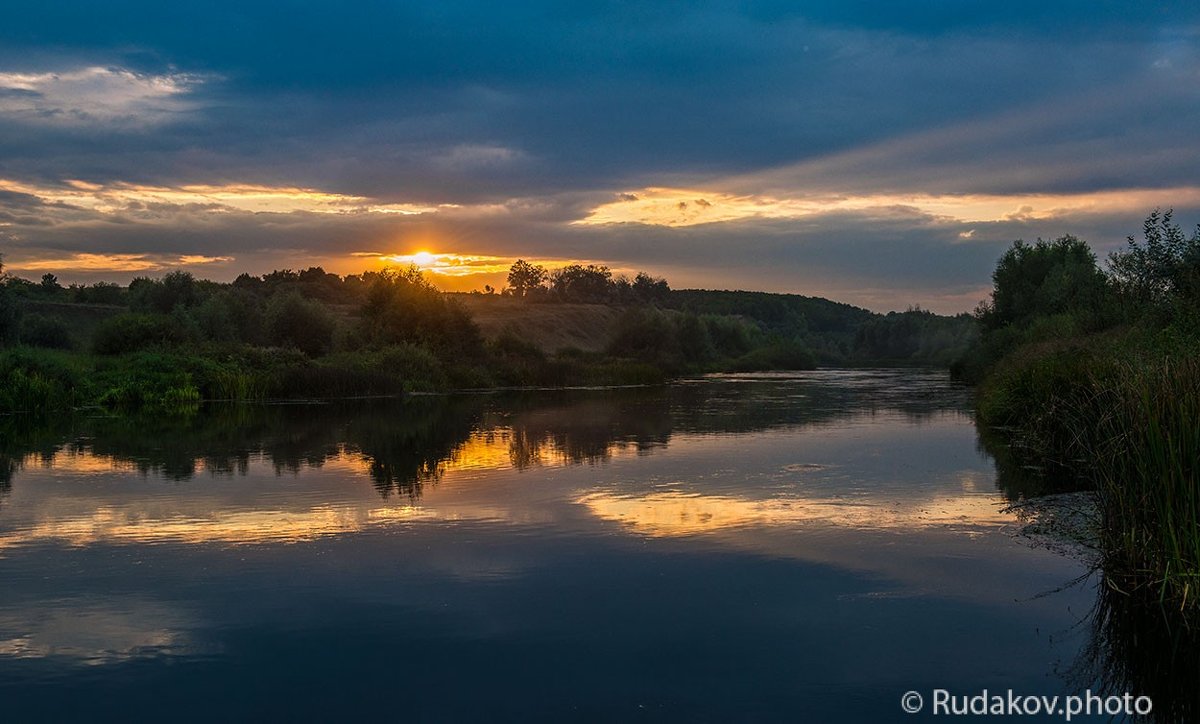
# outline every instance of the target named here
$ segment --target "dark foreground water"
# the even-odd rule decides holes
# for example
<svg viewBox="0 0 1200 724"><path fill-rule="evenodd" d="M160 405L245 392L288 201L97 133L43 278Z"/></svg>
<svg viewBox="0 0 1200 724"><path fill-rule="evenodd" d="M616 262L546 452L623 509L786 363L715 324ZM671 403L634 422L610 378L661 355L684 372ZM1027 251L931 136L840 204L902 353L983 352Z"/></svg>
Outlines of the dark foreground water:
<svg viewBox="0 0 1200 724"><path fill-rule="evenodd" d="M939 720L902 713L904 692L1006 690L1035 695L1074 693L1096 591L1089 582L1063 587L1086 572L1079 563L1016 541L993 461L979 446L966 395L939 374L917 372L828 372L705 379L660 389L556 392L210 409L187 421L84 419L27 429L10 422L0 452L0 720L7 721L759 721L864 722Z"/></svg>

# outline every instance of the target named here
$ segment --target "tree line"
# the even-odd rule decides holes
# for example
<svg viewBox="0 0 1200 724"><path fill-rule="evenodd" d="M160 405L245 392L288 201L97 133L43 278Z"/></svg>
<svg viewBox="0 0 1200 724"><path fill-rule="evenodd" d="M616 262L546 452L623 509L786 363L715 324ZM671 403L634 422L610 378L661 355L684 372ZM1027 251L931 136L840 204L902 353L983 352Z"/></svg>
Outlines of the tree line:
<svg viewBox="0 0 1200 724"><path fill-rule="evenodd" d="M667 280L639 271L632 280L622 274L614 276L608 266L571 264L551 272L541 265L518 259L510 268L507 279L508 285L502 293L516 298L534 301L556 301L590 303L642 304L660 303L666 300L671 290Z"/></svg>

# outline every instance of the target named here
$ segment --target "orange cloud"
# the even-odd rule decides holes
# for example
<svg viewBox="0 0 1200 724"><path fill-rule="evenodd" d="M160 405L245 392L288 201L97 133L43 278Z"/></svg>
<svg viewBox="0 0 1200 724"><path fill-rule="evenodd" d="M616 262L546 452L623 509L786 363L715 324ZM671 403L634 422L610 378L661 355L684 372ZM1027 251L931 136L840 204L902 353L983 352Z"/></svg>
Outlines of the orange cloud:
<svg viewBox="0 0 1200 724"><path fill-rule="evenodd" d="M230 262L235 257L223 256L184 255L171 259L154 258L147 254L109 254L77 253L63 258L50 258L19 261L11 265L12 271L60 271L65 269L87 272L134 272L159 270L174 265L195 265Z"/></svg>

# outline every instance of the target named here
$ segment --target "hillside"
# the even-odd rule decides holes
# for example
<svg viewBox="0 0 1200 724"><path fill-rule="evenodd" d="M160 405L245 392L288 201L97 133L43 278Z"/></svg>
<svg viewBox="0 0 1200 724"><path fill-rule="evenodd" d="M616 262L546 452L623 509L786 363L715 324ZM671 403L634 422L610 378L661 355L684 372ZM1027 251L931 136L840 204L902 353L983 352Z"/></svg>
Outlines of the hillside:
<svg viewBox="0 0 1200 724"><path fill-rule="evenodd" d="M804 344L822 365L922 365L945 366L958 357L975 336L974 321L967 315L948 317L921 310L883 314L818 297L763 292L708 290L671 290L657 304L670 315L689 315L737 320L758 330L764 339L793 340ZM487 338L496 339L506 330L550 354L567 347L593 352L605 351L621 330L622 317L632 308L628 305L569 303L553 301L529 302L497 295L454 293L448 295L463 304Z"/></svg>
<svg viewBox="0 0 1200 724"><path fill-rule="evenodd" d="M520 300L496 295L450 293L446 294L462 303L487 338L497 338L506 330L512 331L520 338L547 352L554 352L566 348L575 348L591 352L603 351L614 335L616 323L622 315L622 308L601 304L559 303L526 303Z"/></svg>

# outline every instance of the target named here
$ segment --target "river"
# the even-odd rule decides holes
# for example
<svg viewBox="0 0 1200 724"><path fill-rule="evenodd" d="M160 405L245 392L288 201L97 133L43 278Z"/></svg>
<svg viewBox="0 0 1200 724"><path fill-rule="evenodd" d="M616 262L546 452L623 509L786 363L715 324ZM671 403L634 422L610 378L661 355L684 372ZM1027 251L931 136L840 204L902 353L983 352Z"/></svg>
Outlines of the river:
<svg viewBox="0 0 1200 724"><path fill-rule="evenodd" d="M936 371L832 370L805 373L717 376L646 389L535 391L311 404L208 407L186 420L92 417L6 427L0 459L0 697L7 721L782 721L843 722L918 721L900 708L904 693L1005 691L1050 696L1078 692L1097 589L1082 563L1027 544L1004 504L1018 493L998 484L995 462L979 442L967 392Z"/></svg>

